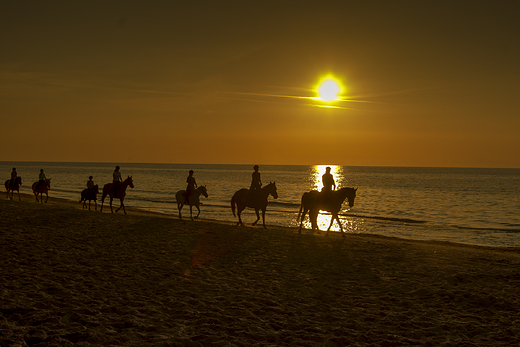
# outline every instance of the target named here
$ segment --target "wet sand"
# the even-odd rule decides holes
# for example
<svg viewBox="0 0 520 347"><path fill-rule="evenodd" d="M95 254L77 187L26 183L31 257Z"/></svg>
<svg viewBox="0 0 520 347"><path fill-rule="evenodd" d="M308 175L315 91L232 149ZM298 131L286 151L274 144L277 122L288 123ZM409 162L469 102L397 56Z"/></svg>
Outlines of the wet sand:
<svg viewBox="0 0 520 347"><path fill-rule="evenodd" d="M79 203L50 198L48 204L38 204L32 196L22 195L22 202L5 200L5 194L0 203L0 346L247 346L251 345L342 346L508 346L520 344L520 251L432 242L414 241L363 235L313 234L309 231L299 234L296 229L276 227L238 227L225 222L180 220L174 217L128 209L127 214L83 210Z"/></svg>

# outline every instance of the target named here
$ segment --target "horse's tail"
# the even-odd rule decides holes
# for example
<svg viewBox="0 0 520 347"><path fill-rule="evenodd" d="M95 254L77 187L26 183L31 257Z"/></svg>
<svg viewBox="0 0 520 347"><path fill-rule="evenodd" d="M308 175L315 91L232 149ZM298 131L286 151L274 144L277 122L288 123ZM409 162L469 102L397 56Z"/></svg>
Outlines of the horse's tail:
<svg viewBox="0 0 520 347"><path fill-rule="evenodd" d="M298 215L296 221L297 223L300 219L300 218L302 211L303 207L301 204L299 210Z"/></svg>
<svg viewBox="0 0 520 347"><path fill-rule="evenodd" d="M308 206L309 202L308 201L308 197L309 193L305 193L302 195L301 202L297 218L297 221L300 221L300 216L302 222L308 210ZM307 200L307 204L306 202ZM303 215L302 213L303 211Z"/></svg>
<svg viewBox="0 0 520 347"><path fill-rule="evenodd" d="M234 217L236 217L235 208L236 202L236 198L234 194L231 200L231 206L232 212Z"/></svg>
<svg viewBox="0 0 520 347"><path fill-rule="evenodd" d="M304 208L304 195L306 194L304 194L301 199L301 203L298 214L296 221L298 222L300 219L300 217Z"/></svg>

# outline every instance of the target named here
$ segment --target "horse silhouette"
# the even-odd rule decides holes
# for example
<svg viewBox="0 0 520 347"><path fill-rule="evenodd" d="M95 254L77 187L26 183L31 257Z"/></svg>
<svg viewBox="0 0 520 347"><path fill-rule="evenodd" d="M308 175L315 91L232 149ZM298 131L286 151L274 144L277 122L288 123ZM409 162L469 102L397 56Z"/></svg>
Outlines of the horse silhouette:
<svg viewBox="0 0 520 347"><path fill-rule="evenodd" d="M333 224L334 220L337 220L341 231L343 233L342 225L339 219L338 214L345 199L348 199L349 206L353 207L357 189L347 187L334 191L325 193L314 190L303 194L301 200L301 204L298 215L297 220L301 218L299 231L301 234L304 218L308 212L311 223L312 230L317 229L318 233L320 231L317 222L317 218L320 210L331 212L332 216L331 222L327 230L328 232Z"/></svg>
<svg viewBox="0 0 520 347"><path fill-rule="evenodd" d="M274 181L260 189L254 190L249 190L244 188L237 191L233 196L231 200L231 207L234 216L238 216L239 221L237 225L243 225L241 217L242 211L247 207L254 208L258 219L251 225L255 226L260 219L259 210L262 210L263 227L266 228L265 221L265 214L268 202L268 196L271 195L274 199L278 199L277 189ZM235 205L237 209L237 213L235 215Z"/></svg>
<svg viewBox="0 0 520 347"><path fill-rule="evenodd" d="M190 215L190 219L198 218L201 212L199 207L200 203L200 196L201 194L207 198L209 197L207 191L206 186L200 186L191 193L189 197ZM185 195L186 191L185 190L181 190L176 193L176 199L177 205L179 212L179 218L182 219L181 211L183 207L186 203ZM192 207L194 206L198 209L198 213L194 218L192 215Z"/></svg>
<svg viewBox="0 0 520 347"><path fill-rule="evenodd" d="M7 198L11 200L13 199L15 189L18 193L19 199L20 202L20 195L19 188L22 183L21 177L19 175L12 184L10 184L11 180L7 180L5 183L5 187L7 191Z"/></svg>
<svg viewBox="0 0 520 347"><path fill-rule="evenodd" d="M36 201L39 202L43 203L43 196L44 192L46 194L46 198L45 203L47 203L48 199L48 191L50 188L51 179L50 178L42 181L38 181L33 183L32 188L34 194L36 198ZM42 195L41 196L41 200L38 200L38 194Z"/></svg>
<svg viewBox="0 0 520 347"><path fill-rule="evenodd" d="M99 193L99 189L98 185L94 185L94 186L89 192L89 188L82 190L80 203L83 202L83 207L85 210L86 206L86 202L88 199L89 203L88 208L90 211L91 200L94 200L95 204L95 210L97 210L97 194Z"/></svg>
<svg viewBox="0 0 520 347"><path fill-rule="evenodd" d="M110 197L110 205L111 211L113 214L112 202L114 198L118 198L120 201L120 207L116 210L116 214L122 207L125 214L127 214L124 205L124 198L126 194L126 190L129 185L132 189L134 186L132 176L128 176L123 182L118 185L116 193L113 192L113 187L114 183L109 183L105 184L103 188L102 199L101 198L102 203L100 211L102 213L104 200L107 195Z"/></svg>

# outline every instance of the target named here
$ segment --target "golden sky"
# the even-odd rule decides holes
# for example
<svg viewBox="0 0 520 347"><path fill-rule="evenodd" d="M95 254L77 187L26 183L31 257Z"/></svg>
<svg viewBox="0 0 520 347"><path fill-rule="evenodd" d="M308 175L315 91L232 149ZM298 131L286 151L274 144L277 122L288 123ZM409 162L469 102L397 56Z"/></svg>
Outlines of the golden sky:
<svg viewBox="0 0 520 347"><path fill-rule="evenodd" d="M176 163L313 164L397 166L520 167L520 25L518 18L520 2L508 1L84 1L0 1L0 114L2 125L0 161L48 161ZM337 108L325 108L326 103L315 99L318 81L329 74L342 83L341 101L331 103Z"/></svg>

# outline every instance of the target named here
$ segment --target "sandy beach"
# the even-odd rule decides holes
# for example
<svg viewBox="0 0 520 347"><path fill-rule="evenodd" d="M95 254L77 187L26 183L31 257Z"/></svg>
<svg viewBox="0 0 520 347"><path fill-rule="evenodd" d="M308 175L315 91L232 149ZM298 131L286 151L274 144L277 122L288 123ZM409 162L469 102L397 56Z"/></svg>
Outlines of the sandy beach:
<svg viewBox="0 0 520 347"><path fill-rule="evenodd" d="M0 204L0 346L281 346L511 346L520 344L520 251L443 243L414 241L363 235L328 233L314 234L308 231L298 235L297 229L274 227L241 227L218 221L188 220L126 208L129 215L115 213L84 210L79 203L50 198L48 204L38 204L32 196L22 195L22 201L1 199Z"/></svg>

